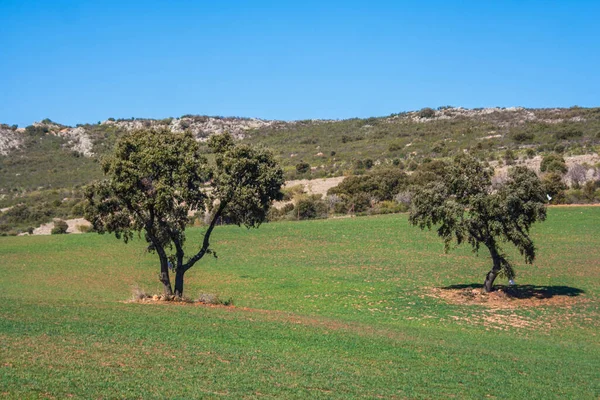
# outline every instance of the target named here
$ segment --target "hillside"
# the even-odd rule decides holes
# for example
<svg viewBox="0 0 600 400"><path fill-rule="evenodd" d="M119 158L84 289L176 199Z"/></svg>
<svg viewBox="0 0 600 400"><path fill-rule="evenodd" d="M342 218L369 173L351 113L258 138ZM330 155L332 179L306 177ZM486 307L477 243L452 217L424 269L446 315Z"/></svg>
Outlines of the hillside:
<svg viewBox="0 0 600 400"><path fill-rule="evenodd" d="M117 120L110 118L102 122L71 127L47 119L24 128L0 124L0 209L17 205L34 206L40 210L29 210L19 217L21 225L59 217L79 216L77 206L81 199L81 186L102 176L99 160L110 151L118 138L128 130L146 128L165 128L175 132L190 130L200 142L205 142L210 135L227 131L242 141L271 148L284 168L288 180L321 178L363 173L380 165L396 166L410 171L431 159L445 159L466 150L498 167L505 163L521 162L539 165L540 155L555 152L563 154L568 162L572 156L590 155L576 159L592 168L598 163L597 154L600 147L600 108L528 109L518 107L472 109L441 107L365 119L280 121L232 117L215 117L186 115L179 118ZM296 168L300 163L304 164L306 172Z"/></svg>

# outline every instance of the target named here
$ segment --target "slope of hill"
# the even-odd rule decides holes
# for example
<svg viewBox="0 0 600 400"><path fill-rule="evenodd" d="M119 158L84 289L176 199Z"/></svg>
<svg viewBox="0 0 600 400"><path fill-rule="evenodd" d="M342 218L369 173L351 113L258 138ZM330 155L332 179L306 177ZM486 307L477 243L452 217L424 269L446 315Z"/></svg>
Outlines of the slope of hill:
<svg viewBox="0 0 600 400"><path fill-rule="evenodd" d="M24 128L0 124L0 209L22 204L36 206L43 215L50 204L57 210L43 218L74 216L81 194L77 188L102 176L99 160L110 151L118 138L128 130L146 128L165 128L175 132L190 130L200 142L205 142L210 135L227 131L242 141L271 148L284 168L288 180L329 177L361 173L379 165L399 166L412 170L425 161L438 158L447 158L466 150L497 165L515 159L527 160L544 153L558 152L566 156L597 154L600 149L600 108L528 109L518 107L472 109L441 107L435 110L430 108L382 117L364 119L281 121L231 117L183 116L179 118L113 120L70 127L47 119ZM32 221L42 218L36 213Z"/></svg>

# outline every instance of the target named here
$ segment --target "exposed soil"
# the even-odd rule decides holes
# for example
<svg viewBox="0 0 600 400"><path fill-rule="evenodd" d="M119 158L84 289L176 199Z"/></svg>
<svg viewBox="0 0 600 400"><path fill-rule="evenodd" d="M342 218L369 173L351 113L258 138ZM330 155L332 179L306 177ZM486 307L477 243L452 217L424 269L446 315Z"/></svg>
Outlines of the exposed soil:
<svg viewBox="0 0 600 400"><path fill-rule="evenodd" d="M579 289L563 286L537 286L527 285L505 286L496 286L496 290L487 294L482 287L474 286L457 285L457 286L441 288L431 288L429 296L442 299L451 304L468 305L480 305L495 309L504 308L536 307L541 306L566 306L590 300L582 296L583 291Z"/></svg>
<svg viewBox="0 0 600 400"><path fill-rule="evenodd" d="M73 234L83 233L81 230L82 227L88 228L91 227L91 223L83 218L78 218L74 219L69 219L64 221L68 224L67 233L75 233ZM41 225L41 226L33 230L33 235L50 235L52 230L54 227L54 221L49 223Z"/></svg>

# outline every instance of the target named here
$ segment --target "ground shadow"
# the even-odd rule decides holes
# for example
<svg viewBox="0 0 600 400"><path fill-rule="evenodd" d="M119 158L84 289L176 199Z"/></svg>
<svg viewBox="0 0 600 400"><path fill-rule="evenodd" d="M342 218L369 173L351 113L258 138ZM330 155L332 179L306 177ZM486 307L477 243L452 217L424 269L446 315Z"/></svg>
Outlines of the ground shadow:
<svg viewBox="0 0 600 400"><path fill-rule="evenodd" d="M520 285L504 286L506 285L494 285L494 291L498 291L500 290L510 297L521 299L529 299L533 298L542 299L548 299L557 296L561 296L576 297L586 292L582 289L566 286L562 286L558 285L554 286ZM441 288L445 290L476 289L484 289L482 284L473 283L471 284L462 284L446 286Z"/></svg>

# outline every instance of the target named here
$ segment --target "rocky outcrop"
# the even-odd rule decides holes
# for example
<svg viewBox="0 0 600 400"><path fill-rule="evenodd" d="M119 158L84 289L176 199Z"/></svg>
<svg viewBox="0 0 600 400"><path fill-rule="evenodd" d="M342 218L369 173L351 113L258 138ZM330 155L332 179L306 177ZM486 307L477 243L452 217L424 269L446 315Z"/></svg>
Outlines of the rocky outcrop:
<svg viewBox="0 0 600 400"><path fill-rule="evenodd" d="M77 127L75 128L68 128L62 129L56 133L59 136L66 138L68 141L66 147L87 157L92 157L94 154L92 150L93 148L93 143L90 137L86 131L83 127Z"/></svg>
<svg viewBox="0 0 600 400"><path fill-rule="evenodd" d="M231 133L235 138L240 139L244 138L252 130L289 124L288 122L271 120L265 120L253 118L249 118L194 116L184 116L180 118L170 118L163 120L140 119L132 120L108 120L101 123L104 124L113 125L121 129L128 130L165 127L174 132L182 132L187 130L191 131L198 140L203 141L207 140L210 135L226 132Z"/></svg>
<svg viewBox="0 0 600 400"><path fill-rule="evenodd" d="M6 156L12 151L22 146L23 140L22 134L21 130L15 129L2 125L0 128L0 155Z"/></svg>
<svg viewBox="0 0 600 400"><path fill-rule="evenodd" d="M403 113L387 118L390 122L404 119L413 122L424 123L442 120L451 120L461 118L489 122L500 127L507 127L521 125L527 122L537 122L551 124L556 124L568 121L571 122L586 122L583 117L575 115L571 116L570 109L528 109L521 107L515 107L501 108L497 107L470 109L459 107L444 107L434 110L429 108L418 111Z"/></svg>

